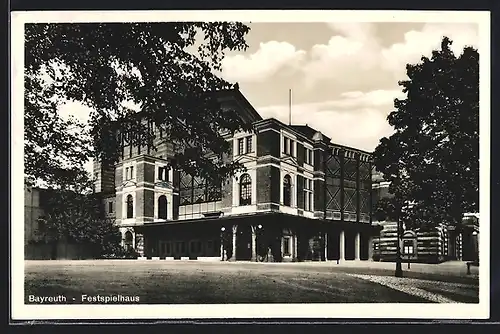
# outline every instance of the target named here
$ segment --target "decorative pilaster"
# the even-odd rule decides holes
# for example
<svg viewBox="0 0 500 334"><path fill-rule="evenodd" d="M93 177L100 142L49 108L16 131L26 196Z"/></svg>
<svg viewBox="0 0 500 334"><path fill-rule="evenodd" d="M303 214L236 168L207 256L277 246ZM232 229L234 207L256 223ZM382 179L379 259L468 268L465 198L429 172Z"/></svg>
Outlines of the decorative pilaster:
<svg viewBox="0 0 500 334"><path fill-rule="evenodd" d="M293 236L293 260L296 261L298 260L298 238L297 231Z"/></svg>

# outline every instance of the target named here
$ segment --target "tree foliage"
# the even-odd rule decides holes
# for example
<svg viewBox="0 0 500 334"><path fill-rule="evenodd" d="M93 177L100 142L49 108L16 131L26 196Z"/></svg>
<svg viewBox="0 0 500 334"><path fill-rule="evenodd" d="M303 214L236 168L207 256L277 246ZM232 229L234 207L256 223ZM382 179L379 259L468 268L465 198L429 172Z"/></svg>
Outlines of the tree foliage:
<svg viewBox="0 0 500 334"><path fill-rule="evenodd" d="M444 37L441 44L441 49L433 52L430 58L422 57L419 64L406 66L408 80L398 82L406 95L406 99L396 99L394 104L395 110L388 115L388 123L395 128L395 133L387 138L382 138L374 153L374 161L376 168L384 174L384 178L391 182L390 193L394 194L394 201L407 216L405 224L416 227L441 223L456 224L460 222L465 212L478 212L479 170L479 55L477 50L471 47L465 47L461 55L456 57L450 48L452 41Z"/></svg>
<svg viewBox="0 0 500 334"><path fill-rule="evenodd" d="M40 225L43 226L38 232L43 239L48 242L57 242L61 241L76 244L82 244L87 246L94 251L96 257L106 254L116 253L120 247L121 239L121 234L113 219L105 216L101 198L94 194L81 194L72 190L50 189L43 195L45 199L43 206L44 215L39 218Z"/></svg>
<svg viewBox="0 0 500 334"><path fill-rule="evenodd" d="M153 127L161 127L164 140L175 143L180 148L176 156L179 168L218 181L242 167L240 163L224 161L223 157L231 148L223 136L224 131L229 134L242 130L251 130L251 126L244 124L233 111L222 108L215 92L234 88L232 84L220 78L221 63L226 51L247 49L247 45L244 38L249 29L245 24L229 22L174 22L170 23L121 23L29 24L25 26L26 147L29 154L25 155L26 171L29 176L57 184L61 175L78 177L81 168L80 162L87 156L110 165L116 161L124 143L146 144L155 149ZM67 131L76 124L63 122L56 113L57 105L62 100L77 101L91 108L90 122L91 149L87 148L88 143ZM74 163L70 167L61 166L60 159ZM187 147L192 147L189 155L184 154ZM137 112L141 117L129 117ZM50 149L44 149L50 141ZM217 158L208 157L209 152Z"/></svg>

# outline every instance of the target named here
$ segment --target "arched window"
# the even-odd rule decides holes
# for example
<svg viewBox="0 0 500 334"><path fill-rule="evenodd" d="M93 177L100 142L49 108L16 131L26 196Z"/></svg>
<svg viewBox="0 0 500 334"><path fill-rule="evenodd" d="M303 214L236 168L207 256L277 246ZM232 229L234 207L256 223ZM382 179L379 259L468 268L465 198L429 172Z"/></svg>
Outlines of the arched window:
<svg viewBox="0 0 500 334"><path fill-rule="evenodd" d="M251 179L249 175L247 174L243 174L240 179L240 205L250 205L251 203Z"/></svg>
<svg viewBox="0 0 500 334"><path fill-rule="evenodd" d="M161 219L167 219L167 200L165 195L161 195L158 199L158 218Z"/></svg>
<svg viewBox="0 0 500 334"><path fill-rule="evenodd" d="M126 202L127 208L127 218L133 218L133 212L134 212L133 208L134 204L133 197L132 195L128 195L127 198Z"/></svg>
<svg viewBox="0 0 500 334"><path fill-rule="evenodd" d="M291 194L292 196L291 189L291 179L290 175L286 174L283 180L283 191L284 205L287 206L291 206Z"/></svg>
<svg viewBox="0 0 500 334"><path fill-rule="evenodd" d="M127 250L131 250L133 247L133 236L131 232L129 231L128 230L125 234L124 245L125 243L125 249Z"/></svg>

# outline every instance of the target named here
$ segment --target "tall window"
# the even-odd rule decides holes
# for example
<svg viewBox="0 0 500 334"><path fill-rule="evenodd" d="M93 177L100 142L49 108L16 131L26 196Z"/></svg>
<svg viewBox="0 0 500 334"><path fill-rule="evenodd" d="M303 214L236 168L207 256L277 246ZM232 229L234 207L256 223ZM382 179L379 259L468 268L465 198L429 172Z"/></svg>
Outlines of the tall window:
<svg viewBox="0 0 500 334"><path fill-rule="evenodd" d="M305 208L304 206L305 211L313 211L313 181L310 179L305 178L304 181L304 202Z"/></svg>
<svg viewBox="0 0 500 334"><path fill-rule="evenodd" d="M251 203L251 179L249 175L244 173L241 177L240 182L240 205L250 205Z"/></svg>
<svg viewBox="0 0 500 334"><path fill-rule="evenodd" d="M238 138L238 154L240 155L244 154L244 138L240 138L239 140Z"/></svg>
<svg viewBox="0 0 500 334"><path fill-rule="evenodd" d="M109 202L108 203L108 213L113 213L113 202L111 201Z"/></svg>
<svg viewBox="0 0 500 334"><path fill-rule="evenodd" d="M161 195L158 200L158 218L161 219L167 219L167 200L165 195Z"/></svg>
<svg viewBox="0 0 500 334"><path fill-rule="evenodd" d="M133 199L132 195L128 195L127 198L126 202L127 208L127 218L133 218Z"/></svg>
<svg viewBox="0 0 500 334"><path fill-rule="evenodd" d="M312 150L308 148L304 148L305 152L305 163L311 165L313 165L313 152Z"/></svg>
<svg viewBox="0 0 500 334"><path fill-rule="evenodd" d="M290 237L286 236L284 237L283 238L283 255L286 256L290 256L291 254L291 247Z"/></svg>
<svg viewBox="0 0 500 334"><path fill-rule="evenodd" d="M291 189L291 179L290 175L287 174L284 178L283 181L283 187L284 205L287 206L291 206L291 194L292 196Z"/></svg>
<svg viewBox="0 0 500 334"><path fill-rule="evenodd" d="M293 157L295 157L294 146L294 141L289 138L285 137L282 138L284 138L284 142L283 153L284 153Z"/></svg>
<svg viewBox="0 0 500 334"><path fill-rule="evenodd" d="M128 167L126 167L125 170L125 180L130 180L134 178L134 167L132 166Z"/></svg>
<svg viewBox="0 0 500 334"><path fill-rule="evenodd" d="M252 136L248 136L250 137L246 137L246 153L249 153L253 151L252 146Z"/></svg>
<svg viewBox="0 0 500 334"><path fill-rule="evenodd" d="M246 136L248 137L240 138L238 140L238 155L248 154L249 153L253 152L253 149L252 136Z"/></svg>
<svg viewBox="0 0 500 334"><path fill-rule="evenodd" d="M159 167L158 170L158 179L162 181L169 181L169 178L168 171L167 167Z"/></svg>

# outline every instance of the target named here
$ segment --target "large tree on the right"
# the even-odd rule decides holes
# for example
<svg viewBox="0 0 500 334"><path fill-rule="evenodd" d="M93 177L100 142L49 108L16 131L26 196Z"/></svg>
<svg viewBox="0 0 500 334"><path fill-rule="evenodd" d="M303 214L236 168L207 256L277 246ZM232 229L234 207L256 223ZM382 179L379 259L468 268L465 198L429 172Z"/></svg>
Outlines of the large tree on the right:
<svg viewBox="0 0 500 334"><path fill-rule="evenodd" d="M390 137L381 139L374 153L374 165L391 184L389 191L395 195L391 199L400 211L404 211L405 223L410 228L434 226L439 223L454 224L460 223L465 212L478 212L479 200L479 52L472 47L465 47L460 55L456 56L450 48L452 41L445 36L442 41L440 50L433 51L431 57L422 57L420 64L407 64L406 71L408 79L398 83L406 94L406 99L396 99L394 104L395 110L390 113L387 119L395 131Z"/></svg>

